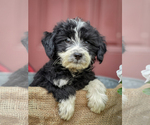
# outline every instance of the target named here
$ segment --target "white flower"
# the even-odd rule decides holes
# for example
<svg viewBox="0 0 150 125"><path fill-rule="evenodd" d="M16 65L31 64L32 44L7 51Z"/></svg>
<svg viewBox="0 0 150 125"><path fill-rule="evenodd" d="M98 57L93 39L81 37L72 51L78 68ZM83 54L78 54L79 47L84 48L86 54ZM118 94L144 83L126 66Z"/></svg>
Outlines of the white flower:
<svg viewBox="0 0 150 125"><path fill-rule="evenodd" d="M119 79L119 84L122 80L122 65L120 65L119 68L120 69L116 71L117 75L118 76L120 80Z"/></svg>
<svg viewBox="0 0 150 125"><path fill-rule="evenodd" d="M141 72L144 78L145 76L146 80L145 83L150 82L150 65L147 65L146 68L146 70L142 70Z"/></svg>

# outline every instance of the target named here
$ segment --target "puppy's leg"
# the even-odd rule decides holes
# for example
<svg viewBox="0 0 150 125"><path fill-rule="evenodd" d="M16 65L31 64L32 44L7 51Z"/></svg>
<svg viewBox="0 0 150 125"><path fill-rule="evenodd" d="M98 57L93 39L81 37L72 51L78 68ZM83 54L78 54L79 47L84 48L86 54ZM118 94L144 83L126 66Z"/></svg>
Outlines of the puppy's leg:
<svg viewBox="0 0 150 125"><path fill-rule="evenodd" d="M59 110L59 114L61 118L65 120L69 120L73 115L74 111L75 99L76 99L75 94L76 93L75 88L70 85L66 85L66 86L59 88L57 86L53 92L54 97L58 102Z"/></svg>
<svg viewBox="0 0 150 125"><path fill-rule="evenodd" d="M68 120L73 116L74 110L75 101L76 97L71 95L71 97L70 95L68 99L66 99L60 100L59 105L58 103L59 109L59 114L62 119L67 120Z"/></svg>
<svg viewBox="0 0 150 125"><path fill-rule="evenodd" d="M89 82L89 84L83 89L88 91L87 96L89 103L88 101L88 106L90 109L92 111L96 113L100 113L103 109L104 111L105 105L108 99L106 93L105 95L106 90L105 85L104 87L103 83L101 83L98 79L94 79L94 80Z"/></svg>

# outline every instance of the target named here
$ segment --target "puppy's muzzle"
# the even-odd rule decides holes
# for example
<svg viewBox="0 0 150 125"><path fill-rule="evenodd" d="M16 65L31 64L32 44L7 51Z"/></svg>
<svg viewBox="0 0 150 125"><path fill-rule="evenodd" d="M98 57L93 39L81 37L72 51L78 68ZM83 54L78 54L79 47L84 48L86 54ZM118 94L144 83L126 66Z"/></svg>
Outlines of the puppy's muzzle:
<svg viewBox="0 0 150 125"><path fill-rule="evenodd" d="M74 55L74 56L77 61L81 59L83 55L81 54L83 53L79 53L75 52Z"/></svg>

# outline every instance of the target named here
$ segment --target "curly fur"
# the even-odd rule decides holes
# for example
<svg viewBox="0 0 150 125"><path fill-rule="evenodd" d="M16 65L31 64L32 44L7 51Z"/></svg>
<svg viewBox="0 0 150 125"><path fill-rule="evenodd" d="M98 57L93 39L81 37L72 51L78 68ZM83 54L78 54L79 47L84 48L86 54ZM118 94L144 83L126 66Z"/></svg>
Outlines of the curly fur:
<svg viewBox="0 0 150 125"><path fill-rule="evenodd" d="M39 70L36 74L34 78L34 81L29 85L32 86L38 86L43 87L47 89L49 93L52 93L55 99L60 103L59 105L61 108L61 102L65 103L66 102L72 102L73 105L75 100L76 99L70 100L75 97L75 95L76 91L84 88L88 85L90 81L94 81L96 78L94 72L92 71L93 67L94 66L92 66L96 59L96 56L99 62L102 63L104 55L106 52L106 46L105 42L104 37L102 37L96 29L91 26L89 22L85 22L82 20L78 18L74 19L69 19L65 22L61 22L57 24L54 28L52 33L46 32L44 34L44 38L42 39L42 43L45 49L45 51L47 55L50 59L50 61L44 65L44 67ZM70 119L70 115L71 117L73 112L69 115L65 116L64 113L59 113L61 117L62 118L66 120ZM74 54L80 54L80 57L77 55L78 57ZM105 91L100 91L101 93L105 93ZM106 87L102 87L103 90ZM72 107L74 106L69 106Z"/></svg>

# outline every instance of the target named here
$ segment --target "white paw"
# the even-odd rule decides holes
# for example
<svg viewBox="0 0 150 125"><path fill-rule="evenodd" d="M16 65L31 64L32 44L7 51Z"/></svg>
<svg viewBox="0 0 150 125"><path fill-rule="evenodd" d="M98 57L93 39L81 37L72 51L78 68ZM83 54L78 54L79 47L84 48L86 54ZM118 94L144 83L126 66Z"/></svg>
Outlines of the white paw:
<svg viewBox="0 0 150 125"><path fill-rule="evenodd" d="M99 94L95 96L90 94L91 93L87 94L87 97L89 101L88 104L88 108L89 106L90 110L96 113L99 113L104 110L105 106L105 105L107 101L108 100L107 95L103 94Z"/></svg>
<svg viewBox="0 0 150 125"><path fill-rule="evenodd" d="M103 109L104 110L106 102L107 102L108 98L106 94L105 95L106 90L105 85L104 87L103 82L102 84L99 80L95 79L95 80L89 82L89 84L85 87L85 91L86 90L88 91L87 95L88 101L88 106L90 109L92 111L96 113L100 113Z"/></svg>
<svg viewBox="0 0 150 125"><path fill-rule="evenodd" d="M70 96L69 99L65 100L61 100L59 104L58 103L59 109L59 114L61 118L61 119L68 120L73 116L74 110L75 100L75 96Z"/></svg>

